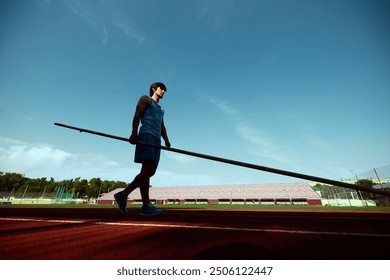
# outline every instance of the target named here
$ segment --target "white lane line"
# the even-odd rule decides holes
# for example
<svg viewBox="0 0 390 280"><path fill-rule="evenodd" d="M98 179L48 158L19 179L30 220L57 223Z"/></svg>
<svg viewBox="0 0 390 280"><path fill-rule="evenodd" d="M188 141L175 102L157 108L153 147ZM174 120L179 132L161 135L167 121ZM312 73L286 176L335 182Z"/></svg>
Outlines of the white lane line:
<svg viewBox="0 0 390 280"><path fill-rule="evenodd" d="M315 231L291 230L262 229L258 228L244 228L216 226L187 225L169 224L159 224L143 223L121 222L99 222L91 221L69 220L45 219L19 218L0 218L0 221L9 221L32 222L59 223L70 224L89 224L102 225L119 226L142 227L169 228L190 229L213 230L247 232L277 233L296 234L326 235L356 236L365 237L381 237L390 238L390 234L361 233L351 232L337 232Z"/></svg>
<svg viewBox="0 0 390 280"><path fill-rule="evenodd" d="M322 219L327 220L327 219L334 220L378 220L389 221L390 219L390 215L387 217L359 217L337 216L311 216L307 215L303 216L303 215L298 216L292 215L277 215L273 214L267 215L269 214L265 215L245 215L245 218L253 218L272 219L276 218L289 219L293 218L298 219L313 219L318 220ZM198 213L195 215L191 213L177 213L171 212L170 211L169 216L189 216L193 217L204 216L210 216L210 214L208 213L204 213L198 214ZM227 218L235 217L239 218L243 217L243 215L237 214L218 214L217 217L229 217Z"/></svg>

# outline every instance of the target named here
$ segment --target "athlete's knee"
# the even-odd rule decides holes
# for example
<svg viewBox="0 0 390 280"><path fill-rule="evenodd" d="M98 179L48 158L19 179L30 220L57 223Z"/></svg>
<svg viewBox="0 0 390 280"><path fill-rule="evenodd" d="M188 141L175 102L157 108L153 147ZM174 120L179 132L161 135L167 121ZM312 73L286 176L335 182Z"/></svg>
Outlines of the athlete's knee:
<svg viewBox="0 0 390 280"><path fill-rule="evenodd" d="M141 173L145 174L146 176L151 177L155 174L156 170L156 163L155 165L154 161L146 161L144 162L143 163Z"/></svg>

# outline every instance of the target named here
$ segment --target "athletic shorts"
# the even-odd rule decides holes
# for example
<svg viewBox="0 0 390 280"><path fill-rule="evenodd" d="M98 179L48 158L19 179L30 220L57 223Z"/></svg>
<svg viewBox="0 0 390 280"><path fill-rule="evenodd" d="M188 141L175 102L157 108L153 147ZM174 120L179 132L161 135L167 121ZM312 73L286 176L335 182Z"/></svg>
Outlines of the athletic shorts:
<svg viewBox="0 0 390 280"><path fill-rule="evenodd" d="M157 168L160 158L161 149L156 148L145 145L140 144L136 144L134 162L138 163L142 163L145 159L152 159L154 160L156 164L156 168ZM152 135L147 133L143 133L138 135L138 140L143 142L152 144L160 146L161 144L161 140Z"/></svg>

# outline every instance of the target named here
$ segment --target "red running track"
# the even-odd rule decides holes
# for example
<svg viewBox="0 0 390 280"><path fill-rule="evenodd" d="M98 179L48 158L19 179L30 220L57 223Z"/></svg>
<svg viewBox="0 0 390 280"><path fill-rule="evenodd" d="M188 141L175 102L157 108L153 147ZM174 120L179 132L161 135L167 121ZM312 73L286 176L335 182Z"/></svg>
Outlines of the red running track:
<svg viewBox="0 0 390 280"><path fill-rule="evenodd" d="M118 209L104 208L76 208L0 207L0 259L32 260L39 259L73 260L160 259L176 259L180 260L201 259L269 259L325 260L350 259L390 259L390 212L336 212L314 211L268 211L173 209L165 209L164 215L157 217L140 217L137 209L130 209L127 216L120 214Z"/></svg>

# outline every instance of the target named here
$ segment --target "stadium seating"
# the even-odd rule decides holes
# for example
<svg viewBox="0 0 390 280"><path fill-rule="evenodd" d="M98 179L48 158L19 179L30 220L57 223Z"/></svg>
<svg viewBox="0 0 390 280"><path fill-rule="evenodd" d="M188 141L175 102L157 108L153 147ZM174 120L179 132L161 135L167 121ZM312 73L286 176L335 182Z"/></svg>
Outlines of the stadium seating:
<svg viewBox="0 0 390 280"><path fill-rule="evenodd" d="M202 186L187 186L165 187L156 187L150 188L150 197L160 204L170 204L174 203L187 204L195 204L193 203L203 204L207 203L212 204L263 204L267 205L271 204L312 205L321 205L321 197L310 187L308 183L285 183L283 184L250 184L228 185ZM122 189L117 189L103 195L99 198L97 203L102 204L114 204L114 194ZM141 197L139 188L132 192L128 198L128 203L141 203Z"/></svg>

